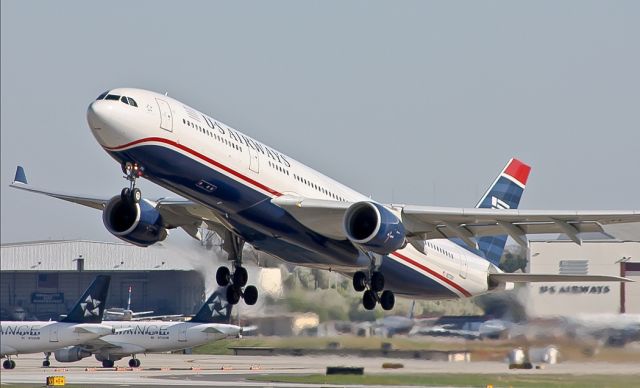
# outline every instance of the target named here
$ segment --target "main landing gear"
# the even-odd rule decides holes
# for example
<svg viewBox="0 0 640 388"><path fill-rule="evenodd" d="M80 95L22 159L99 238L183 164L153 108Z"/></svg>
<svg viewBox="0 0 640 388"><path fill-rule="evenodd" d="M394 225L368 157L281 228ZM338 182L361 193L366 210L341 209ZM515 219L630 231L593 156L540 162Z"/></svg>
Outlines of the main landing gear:
<svg viewBox="0 0 640 388"><path fill-rule="evenodd" d="M125 202L132 204L139 203L142 198L141 190L135 187L136 179L143 175L144 168L136 163L127 162L122 165L122 169L125 175L125 178L130 182L129 187L122 188L121 195L121 199Z"/></svg>
<svg viewBox="0 0 640 388"><path fill-rule="evenodd" d="M102 363L103 368L113 368L116 361L107 359L108 360L103 360Z"/></svg>
<svg viewBox="0 0 640 388"><path fill-rule="evenodd" d="M363 296L363 307L368 310L373 310L378 302L379 302L384 310L390 310L394 307L395 301L395 297L392 291L388 290L384 290L384 275L380 272L373 269L368 270L368 274L362 271L357 271L353 277L353 286L356 291L364 291Z"/></svg>
<svg viewBox="0 0 640 388"><path fill-rule="evenodd" d="M2 364L4 369L14 369L16 365L15 361L14 361L10 359L6 359Z"/></svg>
<svg viewBox="0 0 640 388"><path fill-rule="evenodd" d="M50 367L51 364L50 361L51 352L45 352L45 360L43 360L42 365L42 367L46 368Z"/></svg>
<svg viewBox="0 0 640 388"><path fill-rule="evenodd" d="M223 287L227 285L226 297L229 304L236 305L242 297L247 305L253 305L257 302L258 296L258 291L256 287L252 285L247 286L248 278L248 272L242 265L242 252L244 240L230 232L226 232L225 234L223 247L229 256L229 260L233 260L233 274L228 267L224 266L219 267L216 273L216 280L219 286Z"/></svg>
<svg viewBox="0 0 640 388"><path fill-rule="evenodd" d="M135 358L135 356L132 356L128 363L129 367L136 368L140 367L141 363L139 359Z"/></svg>

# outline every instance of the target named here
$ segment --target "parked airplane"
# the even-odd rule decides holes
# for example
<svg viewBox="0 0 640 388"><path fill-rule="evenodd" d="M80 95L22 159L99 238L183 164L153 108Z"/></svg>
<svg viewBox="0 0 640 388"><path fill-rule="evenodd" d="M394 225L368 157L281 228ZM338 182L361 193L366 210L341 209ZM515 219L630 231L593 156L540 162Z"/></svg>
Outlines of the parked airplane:
<svg viewBox="0 0 640 388"><path fill-rule="evenodd" d="M113 327L101 322L111 276L99 275L93 282L78 301L68 315L60 321L36 321L2 322L1 328L0 352L2 357L8 357L3 363L3 369L15 369L15 362L9 356L26 353L47 352L66 346L75 345L107 335L114 333ZM45 367L49 366L48 359L43 363Z"/></svg>
<svg viewBox="0 0 640 388"><path fill-rule="evenodd" d="M161 319L163 320L180 318L183 315L177 314L149 316L155 312L153 311L142 311L138 312L131 309L132 286L129 286L128 293L127 308L113 307L105 309L103 320L108 321L128 321Z"/></svg>
<svg viewBox="0 0 640 388"><path fill-rule="evenodd" d="M143 321L115 321L103 322L116 329L114 334L84 342L79 345L59 349L54 352L55 359L60 362L74 362L94 354L96 359L102 362L103 367L114 367L114 362L130 355L129 366L134 367L139 367L141 363L135 354L174 351L194 347L209 342L239 335L241 331L241 327L229 324L232 306L225 299L226 288L221 288L212 294L202 306L198 313L187 322Z"/></svg>
<svg viewBox="0 0 640 388"><path fill-rule="evenodd" d="M12 187L48 195L101 210L104 226L122 240L141 246L148 246L166 239L168 229L180 227L193 237L200 239L199 228L204 224L223 238L223 247L232 261L231 270L225 266L218 268L216 279L220 286L232 285L227 288L229 302L235 305L242 297L247 304L254 304L258 298L257 288L247 285L248 275L243 265L242 250L244 242L293 264L335 271L353 277L354 289L363 292L364 308L373 309L378 302L386 311L394 307L395 293L413 298L449 298L468 297L514 286L513 282L548 281L623 281L617 277L532 274L504 274L497 266L508 236L526 246L526 234L545 233L564 233L577 243L581 242L580 232L603 232L602 225L640 221L640 211L531 211L517 210L531 168L516 159L510 160L475 208L453 208L381 204L226 125L172 98L146 90L123 88L102 93L88 108L87 117L92 133L104 150L119 163L130 184L114 197L77 196L29 187L23 168L18 167ZM188 199L145 199L135 183L141 176Z"/></svg>

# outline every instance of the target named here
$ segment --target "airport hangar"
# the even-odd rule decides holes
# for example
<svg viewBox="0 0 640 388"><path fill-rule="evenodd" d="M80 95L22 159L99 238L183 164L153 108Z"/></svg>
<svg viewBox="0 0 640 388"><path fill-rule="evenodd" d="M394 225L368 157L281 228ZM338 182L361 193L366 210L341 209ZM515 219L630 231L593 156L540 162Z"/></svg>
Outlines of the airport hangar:
<svg viewBox="0 0 640 388"><path fill-rule="evenodd" d="M128 287L132 287L131 309L135 311L152 311L156 314L193 314L204 300L205 285L201 274L189 261L178 258L175 250L170 250L160 245L143 248L123 243L81 241L41 241L5 244L1 245L0 286L0 306L3 319L58 319L60 314L66 314L97 274L108 274L112 275L107 307L127 307Z"/></svg>
<svg viewBox="0 0 640 388"><path fill-rule="evenodd" d="M581 246L572 241L554 240L552 241L531 241L529 245L527 272L551 274L608 275L626 277L634 281L629 283L615 282L530 283L523 287L524 301L529 317L566 316L580 314L640 314L640 242L611 240L583 241Z"/></svg>

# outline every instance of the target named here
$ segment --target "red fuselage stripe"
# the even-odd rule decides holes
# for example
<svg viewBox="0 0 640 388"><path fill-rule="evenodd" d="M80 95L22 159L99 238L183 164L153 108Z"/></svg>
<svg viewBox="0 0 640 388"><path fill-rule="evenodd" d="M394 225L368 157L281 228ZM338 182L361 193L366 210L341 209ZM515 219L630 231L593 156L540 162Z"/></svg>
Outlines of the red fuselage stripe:
<svg viewBox="0 0 640 388"><path fill-rule="evenodd" d="M275 196L281 196L281 193L266 186L261 183L222 164L190 148L183 145L167 139L158 137L150 137L137 140L120 146L112 147L103 147L108 150L113 151L118 151L131 146L148 142L159 142L171 145L182 150L207 162L261 189L262 190L266 191Z"/></svg>
<svg viewBox="0 0 640 388"><path fill-rule="evenodd" d="M405 261L421 269L443 281L456 289L468 298L472 294L454 282L429 268L418 262L408 257L397 252L394 252L390 254L399 258L404 261Z"/></svg>

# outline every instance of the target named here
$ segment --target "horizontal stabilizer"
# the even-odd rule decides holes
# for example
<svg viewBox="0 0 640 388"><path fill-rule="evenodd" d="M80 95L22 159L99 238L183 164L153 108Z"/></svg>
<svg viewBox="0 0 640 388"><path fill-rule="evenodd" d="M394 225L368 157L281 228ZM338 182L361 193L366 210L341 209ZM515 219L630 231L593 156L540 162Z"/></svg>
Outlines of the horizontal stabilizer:
<svg viewBox="0 0 640 388"><path fill-rule="evenodd" d="M548 274L511 273L500 273L496 274L489 274L489 281L500 283L511 282L516 283L539 282L633 282L633 280L627 278L615 276L595 275L570 275Z"/></svg>

